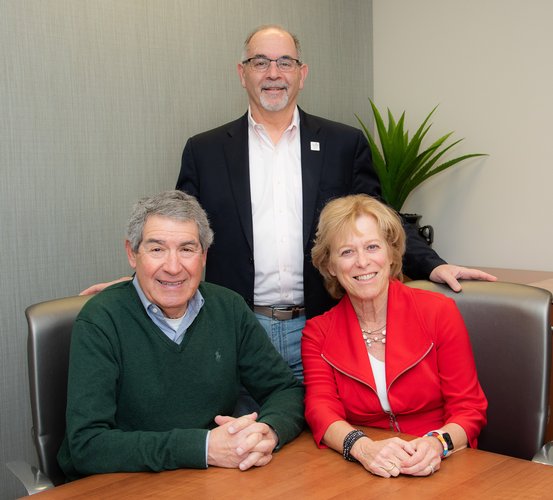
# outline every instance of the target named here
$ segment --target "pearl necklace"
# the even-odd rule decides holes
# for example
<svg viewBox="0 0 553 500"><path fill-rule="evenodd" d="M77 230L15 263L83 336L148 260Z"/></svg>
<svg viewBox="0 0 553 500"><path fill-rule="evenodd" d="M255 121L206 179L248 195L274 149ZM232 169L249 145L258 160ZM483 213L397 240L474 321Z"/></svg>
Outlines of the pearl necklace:
<svg viewBox="0 0 553 500"><path fill-rule="evenodd" d="M382 327L372 330L367 330L361 329L364 341L367 347L367 348L371 348L373 343L379 343L386 344L386 323Z"/></svg>

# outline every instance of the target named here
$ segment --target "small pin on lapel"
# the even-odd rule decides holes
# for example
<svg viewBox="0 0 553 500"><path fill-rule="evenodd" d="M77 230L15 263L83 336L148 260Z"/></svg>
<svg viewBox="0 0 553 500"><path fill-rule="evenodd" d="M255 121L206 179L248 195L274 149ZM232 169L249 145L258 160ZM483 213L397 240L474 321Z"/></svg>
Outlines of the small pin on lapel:
<svg viewBox="0 0 553 500"><path fill-rule="evenodd" d="M312 141L311 143L310 141L310 146L312 151L320 151L320 146L319 142Z"/></svg>

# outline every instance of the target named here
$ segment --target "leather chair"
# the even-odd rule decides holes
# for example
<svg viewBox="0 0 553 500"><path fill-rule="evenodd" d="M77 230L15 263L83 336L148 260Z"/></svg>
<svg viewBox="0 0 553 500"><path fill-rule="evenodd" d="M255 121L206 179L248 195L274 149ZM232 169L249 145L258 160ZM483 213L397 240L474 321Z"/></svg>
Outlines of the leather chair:
<svg viewBox="0 0 553 500"><path fill-rule="evenodd" d="M74 321L79 312L90 296L75 296L38 303L28 307L25 312L28 324L28 334L27 345L30 395L33 427L32 436L38 455L39 469L21 461L11 462L7 464L10 469L21 481L30 494L65 483L65 477L57 462L57 454L65 433L65 414L67 398L67 382L70 340Z"/></svg>
<svg viewBox="0 0 553 500"><path fill-rule="evenodd" d="M478 441L478 447L484 450L530 460L544 443L548 415L551 356L551 335L550 322L551 292L526 285L496 282L463 281L461 293L454 293L449 287L427 281L413 281L405 284L409 286L439 292L454 299L463 317L470 336L480 383L488 400L488 424L482 431Z"/></svg>

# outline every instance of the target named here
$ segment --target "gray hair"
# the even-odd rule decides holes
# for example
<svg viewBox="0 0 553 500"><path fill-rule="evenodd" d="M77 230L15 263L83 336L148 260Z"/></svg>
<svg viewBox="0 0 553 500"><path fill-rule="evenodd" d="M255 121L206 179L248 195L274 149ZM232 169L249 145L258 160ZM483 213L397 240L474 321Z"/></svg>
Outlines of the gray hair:
<svg viewBox="0 0 553 500"><path fill-rule="evenodd" d="M286 33L292 37L297 53L297 59L301 61L301 48L300 43L298 37L281 26L276 24L268 24L259 26L252 31L247 37L244 43L242 54L241 61L247 59L248 55L249 44L254 35L262 31L273 29Z"/></svg>
<svg viewBox="0 0 553 500"><path fill-rule="evenodd" d="M127 239L129 240L132 250L136 253L142 241L144 226L148 217L157 215L185 222L191 221L197 223L200 242L203 252L207 251L213 240L213 232L210 227L207 215L196 199L196 198L181 191L177 190L169 190L150 197L145 197L139 200L133 207L127 227Z"/></svg>

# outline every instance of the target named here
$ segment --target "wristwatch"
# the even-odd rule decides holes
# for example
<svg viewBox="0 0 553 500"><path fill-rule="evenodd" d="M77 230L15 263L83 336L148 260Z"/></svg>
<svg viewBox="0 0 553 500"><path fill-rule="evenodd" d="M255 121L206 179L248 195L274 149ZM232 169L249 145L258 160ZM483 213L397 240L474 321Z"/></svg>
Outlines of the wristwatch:
<svg viewBox="0 0 553 500"><path fill-rule="evenodd" d="M431 436L437 438L440 442L442 444L443 448L442 458L445 458L449 452L453 451L454 447L453 442L449 434L449 433L436 430L427 433L426 436Z"/></svg>

